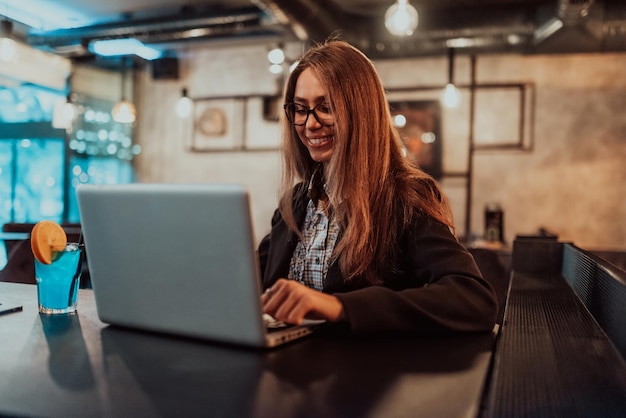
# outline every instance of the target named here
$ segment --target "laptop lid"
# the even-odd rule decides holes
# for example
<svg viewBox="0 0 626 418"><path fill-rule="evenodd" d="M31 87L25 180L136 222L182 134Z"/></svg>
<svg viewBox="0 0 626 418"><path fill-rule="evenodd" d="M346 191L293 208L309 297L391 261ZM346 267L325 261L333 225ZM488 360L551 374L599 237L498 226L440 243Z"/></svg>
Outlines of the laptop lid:
<svg viewBox="0 0 626 418"><path fill-rule="evenodd" d="M261 284L250 213L249 194L242 185L210 184L187 185L175 184L136 184L119 185L81 185L76 189L91 278L99 317L105 323L232 343L256 346L268 346L267 337L261 314L260 291ZM287 342L292 338L274 337ZM278 345L278 340L268 345Z"/></svg>

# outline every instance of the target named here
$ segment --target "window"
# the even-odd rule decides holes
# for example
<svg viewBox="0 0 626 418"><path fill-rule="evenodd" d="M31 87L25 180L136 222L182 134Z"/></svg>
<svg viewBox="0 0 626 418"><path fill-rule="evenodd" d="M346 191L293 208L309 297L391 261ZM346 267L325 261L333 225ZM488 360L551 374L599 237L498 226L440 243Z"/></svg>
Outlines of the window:
<svg viewBox="0 0 626 418"><path fill-rule="evenodd" d="M10 222L33 223L43 219L50 219L60 223L65 222L76 223L80 221L75 194L76 185L83 183L128 183L134 180L132 160L141 150L132 143L132 126L118 124L111 119L110 112L114 103L85 96L72 95L76 116L69 129L55 129L52 124L55 103L65 100L65 94L27 85L15 87L0 86L0 225ZM7 262L4 241L0 239L0 270Z"/></svg>

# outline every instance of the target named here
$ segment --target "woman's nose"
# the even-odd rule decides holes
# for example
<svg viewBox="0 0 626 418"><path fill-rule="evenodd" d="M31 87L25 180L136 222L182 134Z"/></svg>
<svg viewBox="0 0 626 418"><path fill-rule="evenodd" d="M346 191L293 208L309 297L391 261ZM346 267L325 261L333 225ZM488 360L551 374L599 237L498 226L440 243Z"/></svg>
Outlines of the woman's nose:
<svg viewBox="0 0 626 418"><path fill-rule="evenodd" d="M305 125L307 129L317 129L323 126L322 125L318 120L317 121L316 114L312 110L309 114L307 119Z"/></svg>

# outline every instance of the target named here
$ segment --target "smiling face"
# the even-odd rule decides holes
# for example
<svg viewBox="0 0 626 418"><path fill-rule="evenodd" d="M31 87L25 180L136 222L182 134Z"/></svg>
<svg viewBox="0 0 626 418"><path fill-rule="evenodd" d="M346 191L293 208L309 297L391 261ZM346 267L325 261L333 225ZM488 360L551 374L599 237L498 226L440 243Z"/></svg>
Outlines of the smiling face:
<svg viewBox="0 0 626 418"><path fill-rule="evenodd" d="M332 156L334 144L334 127L330 126L322 125L313 114L309 114L305 124L301 126L294 126L301 142L305 145L309 152L312 159L317 162L328 162ZM321 109L330 105L326 102L327 92L322 87L315 73L311 68L307 68L299 75L295 88L294 103L301 105L308 109ZM317 116L321 116L319 112Z"/></svg>

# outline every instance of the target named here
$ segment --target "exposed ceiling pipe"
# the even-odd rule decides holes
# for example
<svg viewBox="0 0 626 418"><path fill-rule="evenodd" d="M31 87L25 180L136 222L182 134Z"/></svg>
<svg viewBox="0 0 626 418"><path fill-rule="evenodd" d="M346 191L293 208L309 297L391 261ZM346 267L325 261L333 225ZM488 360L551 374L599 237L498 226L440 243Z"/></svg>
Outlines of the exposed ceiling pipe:
<svg viewBox="0 0 626 418"><path fill-rule="evenodd" d="M382 15L343 10L336 0L252 0L252 5L247 8L199 10L185 9L156 18L146 19L130 19L120 22L63 30L30 33L27 40L30 45L72 58L92 56L85 46L92 40L131 37L136 38L147 44L160 44L169 51L175 51L179 46L195 40L210 41L234 40L246 42L263 38L293 39L294 35L305 43L320 42L335 32L364 51L371 59L443 55L451 46L461 53L488 53L511 52L528 53L591 52L626 51L626 5L606 0L551 0L547 3L514 3L484 10L449 8L420 9L420 26L412 36L400 39L385 32ZM562 27L549 26L555 19L562 23Z"/></svg>
<svg viewBox="0 0 626 418"><path fill-rule="evenodd" d="M84 27L30 33L27 40L29 44L35 47L66 47L73 44L84 44L91 40L135 37L147 40L153 37L161 41L167 37L173 40L217 33L226 33L233 35L236 30L261 26L262 13L256 8L250 8L233 11L200 15L194 13L139 20L127 21L95 25ZM202 29L209 28L213 30L202 32Z"/></svg>
<svg viewBox="0 0 626 418"><path fill-rule="evenodd" d="M577 28L585 24L591 17L591 12L598 10L601 5L594 6L595 0L556 0L547 8L540 10L538 18L539 22L534 33L534 40L535 44L540 44L560 31L565 27L570 28Z"/></svg>
<svg viewBox="0 0 626 418"><path fill-rule="evenodd" d="M352 28L359 24L358 19L338 8L334 2L326 0L251 0L259 7L272 15L282 24L290 27L298 39L305 42L322 42L330 35L338 30L345 38L350 38L351 33L346 33L347 28Z"/></svg>
<svg viewBox="0 0 626 418"><path fill-rule="evenodd" d="M299 39L306 42L321 41L339 28L342 37L358 46L369 56L374 59L402 56L433 55L445 53L450 46L476 50L519 49L532 38L535 25L529 17L525 6L494 9L481 12L481 16L489 15L488 23L480 23L481 19L464 12L453 15L447 12L425 18L426 26L417 30L411 37L400 39L391 36L385 32L381 32L382 24L370 16L359 16L337 9L333 2L321 0L253 0L254 3L271 15L282 24L289 26ZM499 23L493 26L494 21Z"/></svg>
<svg viewBox="0 0 626 418"><path fill-rule="evenodd" d="M626 49L626 33L612 32L613 28L622 26L626 27L626 4L603 0L555 0L548 9L544 9L538 20L533 40L534 51L538 53L562 53L597 52L622 51ZM611 19L616 17L618 20Z"/></svg>

